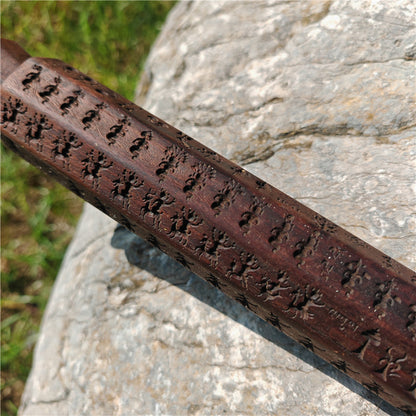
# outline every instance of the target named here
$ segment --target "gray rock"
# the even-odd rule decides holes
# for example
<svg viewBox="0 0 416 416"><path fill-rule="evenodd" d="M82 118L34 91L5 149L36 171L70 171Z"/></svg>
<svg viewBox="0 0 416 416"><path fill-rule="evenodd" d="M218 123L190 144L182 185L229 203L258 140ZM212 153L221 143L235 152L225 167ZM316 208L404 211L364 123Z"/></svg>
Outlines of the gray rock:
<svg viewBox="0 0 416 416"><path fill-rule="evenodd" d="M412 0L382 1L359 0L329 1L302 1L234 2L181 2L174 8L151 54L136 96L144 107L314 209L410 267L415 267L415 169L416 105L415 84L416 6ZM46 311L32 369L19 414L26 415L260 414L291 415L400 415L396 411L280 333L146 243L122 229L91 207L87 205L63 264Z"/></svg>

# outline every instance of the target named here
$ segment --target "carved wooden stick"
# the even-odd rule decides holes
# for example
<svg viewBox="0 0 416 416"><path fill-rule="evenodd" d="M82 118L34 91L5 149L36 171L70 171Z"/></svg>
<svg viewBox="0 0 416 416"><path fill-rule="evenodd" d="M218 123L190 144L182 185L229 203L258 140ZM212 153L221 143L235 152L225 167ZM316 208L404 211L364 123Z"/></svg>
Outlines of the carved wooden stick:
<svg viewBox="0 0 416 416"><path fill-rule="evenodd" d="M47 172L75 193L168 254L197 274L392 404L412 414L416 412L416 274L351 234L159 119L64 63L52 59L32 58L14 42L2 41L1 129L3 142L18 154Z"/></svg>

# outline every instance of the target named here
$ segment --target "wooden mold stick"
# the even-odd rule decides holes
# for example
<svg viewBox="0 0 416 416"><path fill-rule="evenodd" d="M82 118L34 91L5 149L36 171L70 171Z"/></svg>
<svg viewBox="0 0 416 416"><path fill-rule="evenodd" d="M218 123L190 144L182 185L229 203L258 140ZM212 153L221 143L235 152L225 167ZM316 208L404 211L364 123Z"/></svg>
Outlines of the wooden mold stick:
<svg viewBox="0 0 416 416"><path fill-rule="evenodd" d="M1 104L1 135L5 145L52 176L72 191L172 257L240 303L393 405L411 414L416 414L416 274L358 238L151 114L61 61L31 57L15 43L5 39L2 43Z"/></svg>

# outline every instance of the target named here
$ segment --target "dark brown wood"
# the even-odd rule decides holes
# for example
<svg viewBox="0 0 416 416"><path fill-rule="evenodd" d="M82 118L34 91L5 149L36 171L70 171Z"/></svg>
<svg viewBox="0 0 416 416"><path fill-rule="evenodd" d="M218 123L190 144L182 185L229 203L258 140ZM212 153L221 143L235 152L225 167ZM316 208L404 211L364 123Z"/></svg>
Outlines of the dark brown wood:
<svg viewBox="0 0 416 416"><path fill-rule="evenodd" d="M1 118L2 138L6 146L50 174L75 193L168 254L197 274L395 406L412 414L416 413L416 274L318 214L139 107L66 64L52 59L24 58L1 84L2 111Z"/></svg>
<svg viewBox="0 0 416 416"><path fill-rule="evenodd" d="M31 56L22 48L16 42L4 39L1 39L1 68L0 81L2 82L22 63Z"/></svg>

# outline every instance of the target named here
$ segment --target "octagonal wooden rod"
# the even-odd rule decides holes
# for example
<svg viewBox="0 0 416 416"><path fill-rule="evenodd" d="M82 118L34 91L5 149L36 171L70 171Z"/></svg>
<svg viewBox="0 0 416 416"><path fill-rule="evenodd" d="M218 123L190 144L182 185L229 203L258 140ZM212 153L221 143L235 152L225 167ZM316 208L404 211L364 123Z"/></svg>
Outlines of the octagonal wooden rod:
<svg viewBox="0 0 416 416"><path fill-rule="evenodd" d="M353 235L151 114L61 61L31 57L12 41L2 41L1 131L4 144L123 225L159 248L261 317L393 405L411 414L416 414L416 275L410 270Z"/></svg>

